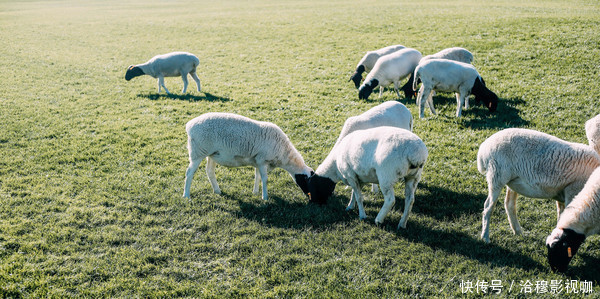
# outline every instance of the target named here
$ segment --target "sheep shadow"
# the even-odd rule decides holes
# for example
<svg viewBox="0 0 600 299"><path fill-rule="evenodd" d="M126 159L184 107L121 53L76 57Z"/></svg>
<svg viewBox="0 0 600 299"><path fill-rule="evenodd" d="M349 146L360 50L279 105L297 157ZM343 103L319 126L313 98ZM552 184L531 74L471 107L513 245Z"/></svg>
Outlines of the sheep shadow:
<svg viewBox="0 0 600 299"><path fill-rule="evenodd" d="M521 117L519 111L514 107L527 103L519 98L506 98L508 99L499 98L498 106L496 111L492 113L481 103L477 103L472 96L469 100L470 107L467 109L463 108L462 112L461 124L466 127L477 130L488 129L501 129L513 127L522 127L526 126L530 123ZM458 121L455 115L456 109L456 99L453 94L439 93L433 97L434 107L438 115L437 119L444 122L454 124ZM398 100L407 106L412 105L416 105L416 98L405 98ZM426 117L432 115L427 106L425 106L425 113Z"/></svg>
<svg viewBox="0 0 600 299"><path fill-rule="evenodd" d="M336 223L349 221L353 218L350 214L345 212L345 207L341 204L340 200L336 200L337 195L330 199L327 204L321 206L313 203L306 202L291 202L276 195L269 194L269 201L262 201L258 203L255 201L247 201L237 198L230 198L238 202L241 214L244 218L261 223L266 226L288 229L301 229L307 227L318 229L326 228Z"/></svg>
<svg viewBox="0 0 600 299"><path fill-rule="evenodd" d="M538 262L528 256L518 252L509 250L504 247L493 244L486 244L480 240L462 232L444 230L425 226L415 221L411 222L410 221L406 229L397 230L396 234L410 242L423 244L433 249L441 250L450 254L457 254L472 260L475 260L482 264L488 264L494 267L515 267L530 271L534 269L541 272L545 272L550 271L548 266Z"/></svg>
<svg viewBox="0 0 600 299"><path fill-rule="evenodd" d="M425 196L416 196L413 211L428 215L439 221L449 221L455 218L467 215L480 214L483 208L483 203L487 197L487 193L472 194L468 193L460 193L436 186L431 186L421 180L417 188L425 192ZM396 209L403 209L403 203L396 202Z"/></svg>
<svg viewBox="0 0 600 299"><path fill-rule="evenodd" d="M571 279L582 281L592 281L596 286L600 281L600 273L597 268L600 263L600 260L596 258L591 256L584 251L580 250L574 258L575 259L579 259L583 261L583 265L579 266L574 266L572 261L565 275ZM588 249L591 249L590 246L588 246Z"/></svg>
<svg viewBox="0 0 600 299"><path fill-rule="evenodd" d="M172 99L193 102L203 101L216 102L216 101L225 102L231 101L231 99L226 97L217 96L210 93L204 92L204 96L189 94L191 93L183 94L173 94L159 93L161 94L155 93L143 93L136 95L139 97L146 98L150 100L154 101L162 99Z"/></svg>

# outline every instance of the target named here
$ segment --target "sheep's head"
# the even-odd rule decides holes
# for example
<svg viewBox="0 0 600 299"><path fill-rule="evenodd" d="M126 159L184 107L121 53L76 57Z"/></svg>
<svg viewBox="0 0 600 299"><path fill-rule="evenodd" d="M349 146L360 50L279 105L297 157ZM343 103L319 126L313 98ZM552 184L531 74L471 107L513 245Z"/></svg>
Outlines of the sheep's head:
<svg viewBox="0 0 600 299"><path fill-rule="evenodd" d="M362 65L360 65L356 70L354 74L351 77L349 81L353 81L357 89L360 87L360 84L362 80L362 74L365 70L365 67Z"/></svg>
<svg viewBox="0 0 600 299"><path fill-rule="evenodd" d="M330 179L326 177L317 175L315 174L308 178L308 193L310 202L321 204L325 204L330 196L333 194L336 185L337 184Z"/></svg>
<svg viewBox="0 0 600 299"><path fill-rule="evenodd" d="M132 65L128 67L125 77L126 80L128 81L138 76L144 75L144 73L141 68Z"/></svg>
<svg viewBox="0 0 600 299"><path fill-rule="evenodd" d="M405 98L411 99L414 95L416 98L417 93L413 89L414 74L412 72L407 83L402 86L402 88L401 88L405 95Z"/></svg>
<svg viewBox="0 0 600 299"><path fill-rule="evenodd" d="M475 96L477 104L481 100L488 109L490 113L496 111L498 103L498 99L497 95L488 89L485 85L485 81L481 77L477 77L471 90L471 94Z"/></svg>
<svg viewBox="0 0 600 299"><path fill-rule="evenodd" d="M585 122L585 126L586 136L588 140L590 146L594 148L596 151L600 153L600 114Z"/></svg>
<svg viewBox="0 0 600 299"><path fill-rule="evenodd" d="M570 229L565 229L555 228L551 234L547 238L546 243L548 250L548 261L553 272L566 272L569 263L585 239L585 235L576 232Z"/></svg>
<svg viewBox="0 0 600 299"><path fill-rule="evenodd" d="M379 82L377 79L373 79L359 87L359 99L362 99L367 100L374 88L378 87Z"/></svg>
<svg viewBox="0 0 600 299"><path fill-rule="evenodd" d="M295 174L294 178L297 185L300 187L304 194L308 195L309 194L308 187L308 183L309 175L305 174ZM314 171L311 170L310 172L310 176L314 175Z"/></svg>

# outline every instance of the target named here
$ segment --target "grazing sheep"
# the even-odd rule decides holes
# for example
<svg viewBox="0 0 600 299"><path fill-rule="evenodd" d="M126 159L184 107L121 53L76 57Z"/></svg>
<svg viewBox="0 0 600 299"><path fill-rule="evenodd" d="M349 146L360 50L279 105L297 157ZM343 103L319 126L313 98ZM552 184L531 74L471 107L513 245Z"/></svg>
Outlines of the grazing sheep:
<svg viewBox="0 0 600 299"><path fill-rule="evenodd" d="M592 146L596 151L600 153L600 114L593 117L594 118L587 120L585 124L586 136L588 140L590 146Z"/></svg>
<svg viewBox="0 0 600 299"><path fill-rule="evenodd" d="M359 88L362 78L362 72L370 72L373 68L377 60L381 57L385 55L390 54L397 51L406 48L402 45L393 45L376 50L367 52L359 62L356 68L355 73L351 76L350 81L353 81L357 89Z"/></svg>
<svg viewBox="0 0 600 299"><path fill-rule="evenodd" d="M449 48L440 51L434 54L429 55L422 57L421 61L432 59L446 59L471 64L473 60L473 56L471 52L463 48L457 47Z"/></svg>
<svg viewBox="0 0 600 299"><path fill-rule="evenodd" d="M581 191L573 199L561 215L555 228L547 238L546 243L548 250L548 260L552 270L560 272L565 272L569 263L578 250L580 246L586 238L591 235L600 233L600 168L597 168L591 175Z"/></svg>
<svg viewBox="0 0 600 299"><path fill-rule="evenodd" d="M128 81L135 77L143 75L148 75L154 78L158 78L158 92L160 93L162 86L169 95L170 93L164 84L164 77L174 77L181 76L184 84L182 93L186 93L188 82L187 78L188 72L196 83L198 92L201 91L200 81L196 73L196 69L199 64L199 59L193 54L185 52L174 52L155 56L145 63L143 64L129 66L124 79Z"/></svg>
<svg viewBox="0 0 600 299"><path fill-rule="evenodd" d="M414 193L421 176L428 154L426 146L418 136L407 130L394 127L383 126L364 130L358 130L347 135L332 150L308 181L309 198L313 202L324 204L333 193L337 182L340 181L352 187L352 194L347 210L351 210L358 202L359 215L360 219L366 219L361 190L361 185L365 183L378 183L384 196L385 202L375 220L375 224L381 224L387 214L392 208L395 202L394 184L403 178L405 182L405 209L397 228L405 228L414 200Z"/></svg>
<svg viewBox="0 0 600 299"><path fill-rule="evenodd" d="M463 48L459 47L454 47L442 50L434 54L429 55L425 56L421 59L420 63L430 59L445 59L457 61L465 63L471 64L473 60L473 54L467 50ZM433 106L429 105L433 102L433 96L435 95L435 91L432 91L429 96L428 100L426 102L430 108L434 110ZM466 96L464 108L469 108L469 100ZM423 87L422 85L419 92L422 92ZM421 80L417 80L417 85ZM416 104L419 105L419 103Z"/></svg>
<svg viewBox="0 0 600 299"><path fill-rule="evenodd" d="M477 166L480 173L486 176L488 187L488 195L484 205L482 223L482 232L481 237L486 243L490 243L489 234L489 222L493 208L503 187L507 186L505 205L506 212L511 228L515 234L519 234L523 231L516 217L516 200L518 194L528 197L553 199L557 201L557 211L559 215L576 194L580 192L591 173L600 165L600 155L588 145L568 142L544 133L527 129L506 129L492 135L480 145L477 158Z"/></svg>
<svg viewBox="0 0 600 299"><path fill-rule="evenodd" d="M413 90L417 90L417 83L419 79L422 81L423 85L417 97L417 103L420 108L420 118L424 118L424 109L425 101L427 101L432 113L436 114L430 94L434 90L446 92L456 92L457 108L456 116L460 117L465 100L470 94L474 95L477 102L482 100L491 113L497 109L498 97L494 93L487 88L483 79L472 65L446 59L429 59L419 64L415 69L413 81Z"/></svg>
<svg viewBox="0 0 600 299"><path fill-rule="evenodd" d="M409 98L415 93L411 88L413 78L412 73L422 57L420 52L411 48L406 48L384 56L378 59L372 71L367 76L364 83L359 89L359 99L367 99L375 87L379 86L384 87L394 83L394 88L399 98L401 97L399 93L398 86L401 80L402 80L410 75L408 82L402 87L406 97ZM383 91L380 87L379 97L381 97Z"/></svg>
<svg viewBox="0 0 600 299"><path fill-rule="evenodd" d="M389 126L401 128L412 131L412 115L406 106L401 103L394 101L387 101L370 109L367 111L357 116L350 117L346 120L339 136L336 142L336 145L347 135L352 132L381 126ZM378 192L377 184L372 184L372 192Z"/></svg>
<svg viewBox="0 0 600 299"><path fill-rule="evenodd" d="M268 200L267 187L267 174L269 170L278 167L288 171L294 180L306 195L307 191L307 179L314 172L311 168L306 166L302 157L282 130L274 124L267 122L256 121L246 117L229 113L206 113L189 121L186 125L186 130L188 137L189 165L186 172L184 192L183 196L189 198L191 182L194 174L202 160L207 157L206 172L215 194L220 194L221 191L216 180L215 171L216 164L230 167L251 166L255 167L255 180L253 193L257 195L259 180L262 180L262 196L263 200Z"/></svg>

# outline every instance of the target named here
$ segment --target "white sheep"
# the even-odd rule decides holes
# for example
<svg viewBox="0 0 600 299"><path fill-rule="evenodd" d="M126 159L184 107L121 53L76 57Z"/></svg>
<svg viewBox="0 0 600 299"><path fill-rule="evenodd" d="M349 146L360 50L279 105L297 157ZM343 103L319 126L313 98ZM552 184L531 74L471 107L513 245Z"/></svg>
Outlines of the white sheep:
<svg viewBox="0 0 600 299"><path fill-rule="evenodd" d="M596 151L600 153L600 114L588 120L585 124L586 136L588 140L590 146L592 146Z"/></svg>
<svg viewBox="0 0 600 299"><path fill-rule="evenodd" d="M368 51L359 62L356 68L355 73L351 76L350 81L353 81L357 89L359 88L362 78L362 72L370 72L373 68L377 60L381 57L385 55L390 54L397 51L406 48L402 45L393 45L372 51Z"/></svg>
<svg viewBox="0 0 600 299"><path fill-rule="evenodd" d="M184 192L183 196L189 198L191 182L195 172L204 158L207 157L206 172L209 180L215 193L220 195L221 191L216 180L215 171L216 164L230 167L251 166L255 167L255 180L253 193L257 195L259 180L262 180L262 196L263 200L268 200L267 185L267 174L269 170L278 167L287 171L306 195L307 191L307 179L314 172L311 168L305 165L303 158L290 141L286 134L275 124L267 122L256 121L246 117L230 113L206 113L189 121L186 125L186 130L188 137L189 165L186 172Z"/></svg>
<svg viewBox="0 0 600 299"><path fill-rule="evenodd" d="M186 93L188 82L187 76L189 73L197 85L197 89L200 93L201 89L200 81L196 73L196 69L199 64L199 59L193 54L185 52L174 52L155 56L145 63L136 65L129 66L124 79L128 81L135 77L143 75L147 75L158 79L158 92L160 93L162 86L169 95L170 93L164 84L164 77L174 77L181 76L184 85L183 88L182 93Z"/></svg>
<svg viewBox="0 0 600 299"><path fill-rule="evenodd" d="M440 51L434 54L429 55L422 57L421 61L432 59L445 59L457 61L465 63L471 64L473 60L473 54L467 50L463 48L459 47L454 47L452 48L448 48Z"/></svg>
<svg viewBox="0 0 600 299"><path fill-rule="evenodd" d="M482 221L482 232L481 237L486 243L490 243L489 234L489 222L493 208L504 186L508 186L504 205L511 228L515 234L521 234L522 230L516 215L516 201L518 194L528 197L553 199L557 201L557 213L560 214L564 208L583 187L587 179L596 167L600 166L600 155L588 145L568 142L547 134L533 130L512 128L503 130L492 135L480 145L477 157L477 166L480 173L486 176L488 187L488 195L484 205Z"/></svg>
<svg viewBox="0 0 600 299"><path fill-rule="evenodd" d="M467 50L463 48L459 47L454 47L442 50L434 54L429 55L425 56L421 59L420 63L430 59L445 59L457 61L465 63L471 64L473 60L473 54ZM435 91L432 91L429 96L428 100L426 102L431 109L436 110L431 106L429 105L433 103L433 96L435 95ZM469 102L468 97L465 99L465 103L464 107L469 109ZM423 86L421 86L420 92L422 92ZM419 103L416 104L419 106Z"/></svg>
<svg viewBox="0 0 600 299"><path fill-rule="evenodd" d="M381 126L389 126L401 128L412 131L412 123L413 121L411 113L406 106L399 102L395 101L387 101L379 105L378 105L359 115L350 117L346 120L339 136L336 142L336 145L347 135L352 132ZM376 184L372 184L372 192L378 192Z"/></svg>
<svg viewBox="0 0 600 299"><path fill-rule="evenodd" d="M366 77L364 82L359 89L359 99L367 99L374 89L378 86L384 87L394 83L394 88L399 98L401 97L398 88L400 81L409 76L409 80L402 88L405 94L405 97L409 98L415 93L411 88L413 78L412 73L419 62L422 56L420 52L411 48L406 48L384 56L378 59L372 70ZM379 97L381 97L383 91L380 87Z"/></svg>
<svg viewBox="0 0 600 299"><path fill-rule="evenodd" d="M556 227L546 239L546 243L548 250L548 261L553 271L565 272L571 259L576 253L583 242L588 236L600 233L600 168L597 168L591 175L581 191L575 196L570 204L565 208L558 221Z"/></svg>
<svg viewBox="0 0 600 299"><path fill-rule="evenodd" d="M365 183L376 183L380 185L385 201L375 220L375 224L381 224L387 214L392 208L395 202L394 184L403 178L405 182L405 209L397 228L405 228L411 210L414 202L414 193L421 176L428 154L426 146L418 136L407 130L394 127L383 126L364 130L358 130L347 135L332 150L308 181L309 198L313 202L324 204L333 193L337 182L341 181L352 188L352 195L347 210L353 209L358 202L359 218L366 219L361 190L361 185Z"/></svg>
<svg viewBox="0 0 600 299"><path fill-rule="evenodd" d="M416 101L420 109L420 118L424 118L424 106L427 101L432 113L436 114L430 94L433 90L445 92L452 92L456 93L457 105L456 117L460 117L465 100L470 94L474 95L477 102L482 101L491 113L496 110L498 102L498 97L491 91L487 88L483 79L472 65L456 61L445 59L430 59L424 61L417 66L414 72L413 85L413 90L417 90L417 86L419 78L423 84Z"/></svg>

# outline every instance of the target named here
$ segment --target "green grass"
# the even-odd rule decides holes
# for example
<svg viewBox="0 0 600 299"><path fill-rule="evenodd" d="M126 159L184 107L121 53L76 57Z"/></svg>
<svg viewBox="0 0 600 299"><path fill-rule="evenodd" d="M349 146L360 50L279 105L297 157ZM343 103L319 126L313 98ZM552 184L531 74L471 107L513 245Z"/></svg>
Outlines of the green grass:
<svg viewBox="0 0 600 299"><path fill-rule="evenodd" d="M519 218L526 233L519 237L511 233L501 200L491 218L491 245L480 242L481 212L487 189L484 177L477 172L475 159L479 144L496 131L513 126L540 130L570 141L587 143L583 123L599 112L600 6L596 1L350 1L89 1L0 1L0 213L0 297L177 297L443 297L462 296L460 281L503 280L505 296L518 296L521 282L564 280L593 281L595 296L600 292L598 236L587 239L565 275L550 272L546 259L545 239L557 222L553 201L519 197ZM415 120L414 132L425 141L430 154L406 230L396 231L404 200L402 183L396 187L397 203L381 228L374 225L374 218L383 203L383 196L365 191L368 220L359 222L357 212L344 211L351 192L340 185L325 207L310 205L286 172L277 169L269 174L269 202L252 193L253 169L217 167L217 177L225 194L213 195L202 165L193 182L191 200L182 198L184 173L187 166L185 122L208 111L228 111L277 124L285 131L311 167L316 168L332 147L345 119L386 100L396 100L393 91L360 102L349 76L365 51L399 43L412 47L427 55L447 47L462 46L474 52L476 66L491 89L502 98L496 113L489 115L481 105L463 111L463 118L456 119L453 95L440 93L434 100L439 115ZM125 82L125 67L174 50L192 51L202 60L198 72L204 91L180 95L181 79L168 77L166 84L175 96L157 95L155 80L147 76ZM416 117L415 100L401 99ZM514 285L511 295L506 293L512 281Z"/></svg>

